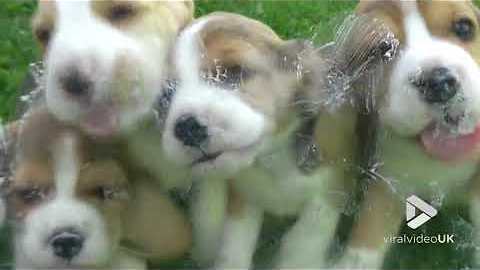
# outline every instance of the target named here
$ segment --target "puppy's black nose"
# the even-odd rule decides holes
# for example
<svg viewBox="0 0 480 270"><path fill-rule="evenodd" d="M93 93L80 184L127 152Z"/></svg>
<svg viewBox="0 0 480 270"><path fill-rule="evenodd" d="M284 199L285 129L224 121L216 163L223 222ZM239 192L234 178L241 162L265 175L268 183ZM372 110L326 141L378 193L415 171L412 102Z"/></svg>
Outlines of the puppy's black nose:
<svg viewBox="0 0 480 270"><path fill-rule="evenodd" d="M198 147L207 140L208 136L207 127L199 123L195 117L189 115L187 116L183 116L179 118L175 124L174 133L175 137L183 143L184 145L194 147Z"/></svg>
<svg viewBox="0 0 480 270"><path fill-rule="evenodd" d="M425 100L429 103L446 103L455 96L460 86L460 85L457 79L450 69L443 67L435 68L427 73L420 79L416 85L421 92Z"/></svg>
<svg viewBox="0 0 480 270"><path fill-rule="evenodd" d="M92 87L93 83L86 75L81 73L78 69L72 68L64 75L60 79L60 84L63 90L71 95L78 97L83 96L89 93L89 91Z"/></svg>
<svg viewBox="0 0 480 270"><path fill-rule="evenodd" d="M51 237L49 242L52 248L55 255L59 257L68 261L72 260L72 258L79 254L83 246L84 241L84 237L80 234L72 230L63 230L56 233Z"/></svg>

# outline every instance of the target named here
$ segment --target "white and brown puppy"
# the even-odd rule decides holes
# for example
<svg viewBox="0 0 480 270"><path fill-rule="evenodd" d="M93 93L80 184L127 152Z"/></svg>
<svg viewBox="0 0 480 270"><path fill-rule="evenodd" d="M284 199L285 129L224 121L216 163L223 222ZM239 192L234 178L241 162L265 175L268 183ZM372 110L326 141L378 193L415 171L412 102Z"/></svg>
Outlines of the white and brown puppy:
<svg viewBox="0 0 480 270"><path fill-rule="evenodd" d="M388 246L384 237L395 236L403 219L403 206L407 197L413 194L429 201L444 197L453 200L471 200L472 220L477 228L480 224L480 195L477 181L472 181L477 173L480 156L480 51L479 11L470 1L361 1L357 9L357 13L373 17L385 23L399 40L402 51L388 69L380 84L373 89L377 96L378 112L379 117L378 138L372 145L378 145L378 160L382 165L377 169L382 178L372 183L368 190L358 223L353 232L351 242L341 265L356 268L380 268ZM364 44L352 44L352 48L360 50ZM473 192L473 197L463 195L470 188ZM476 245L480 239L477 234L475 241Z"/></svg>
<svg viewBox="0 0 480 270"><path fill-rule="evenodd" d="M284 41L269 27L257 21L238 15L223 13L214 13L197 20L182 32L177 44L175 58L179 81L179 86L172 102L166 123L163 141L168 156L203 178L199 183L200 188L193 206L195 253L198 259L209 262L214 256L210 252L219 252L215 267L221 268L246 268L250 267L265 212L280 216L298 216L298 221L283 239L283 243L275 267L325 267L324 254L330 242L341 208L335 200L335 194L343 194L343 171L334 160L311 168L299 166L310 162L298 162L303 158L315 162L318 157L314 145L304 146L310 151L297 151L295 141L301 134L300 130L307 130L305 135L313 138L317 125L321 131L324 127L302 114L302 109L309 101L304 99L308 94L309 81L305 78L324 74L322 61L312 51L308 43L296 41ZM343 140L349 136L333 132L345 122L332 120L329 136L336 136L336 141L331 143L328 153L336 156L345 149L351 150L352 140ZM317 58L316 70L309 70L302 65L302 58ZM227 180L231 178L231 195L227 198ZM224 210L228 212L225 222L221 219ZM337 142L346 147L338 148Z"/></svg>
<svg viewBox="0 0 480 270"><path fill-rule="evenodd" d="M190 232L188 223L161 193L157 192L146 183L129 181L129 176L108 145L97 145L76 129L58 121L43 108L32 109L21 123L14 140L14 158L12 166L12 175L8 185L8 206L14 226L15 266L20 269L79 268L145 269L145 258L169 258L183 255L189 247ZM124 239L138 248L141 255L135 254L119 245ZM144 230L149 230L150 238L146 238Z"/></svg>
<svg viewBox="0 0 480 270"><path fill-rule="evenodd" d="M114 136L131 130L144 118L151 115L151 108L162 87L162 82L167 74L167 53L178 32L193 18L193 1L125 1L110 0L106 1L39 1L37 11L33 19L33 31L43 49L46 69L46 99L49 110L58 118L81 127L89 134L99 136Z"/></svg>

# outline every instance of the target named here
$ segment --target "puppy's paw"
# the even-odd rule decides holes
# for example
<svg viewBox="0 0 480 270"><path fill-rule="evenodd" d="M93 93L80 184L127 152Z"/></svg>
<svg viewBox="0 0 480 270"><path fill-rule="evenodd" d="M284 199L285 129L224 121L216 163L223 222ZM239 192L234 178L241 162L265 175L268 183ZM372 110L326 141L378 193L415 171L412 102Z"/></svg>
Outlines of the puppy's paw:
<svg viewBox="0 0 480 270"><path fill-rule="evenodd" d="M226 270L224 269L233 270L249 270L250 268L251 267L243 266L234 266L237 264L235 263L221 262L223 263L216 263L214 267L211 268L211 270Z"/></svg>
<svg viewBox="0 0 480 270"><path fill-rule="evenodd" d="M222 254L217 258L214 265L212 269L217 270L229 269L230 270L247 270L251 268L251 259L247 259L242 253L237 253L236 256L222 256Z"/></svg>
<svg viewBox="0 0 480 270"><path fill-rule="evenodd" d="M112 262L112 268L110 269L140 270L146 270L147 268L147 264L146 260L122 248L118 251L118 253L114 258Z"/></svg>
<svg viewBox="0 0 480 270"><path fill-rule="evenodd" d="M364 248L360 249L351 249L347 250L343 256L336 265L331 268L338 269L381 269L383 261L383 257L380 252L369 249Z"/></svg>
<svg viewBox="0 0 480 270"><path fill-rule="evenodd" d="M204 248L203 246L194 244L192 248L191 255L192 259L196 262L195 263L202 267L211 267L213 263L215 260L216 252L217 248Z"/></svg>

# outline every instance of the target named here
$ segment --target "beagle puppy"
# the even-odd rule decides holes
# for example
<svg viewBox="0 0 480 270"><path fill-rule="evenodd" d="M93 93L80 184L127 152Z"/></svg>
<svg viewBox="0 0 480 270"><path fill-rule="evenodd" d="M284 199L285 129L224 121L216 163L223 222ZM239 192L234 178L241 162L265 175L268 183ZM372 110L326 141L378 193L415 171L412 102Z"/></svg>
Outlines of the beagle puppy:
<svg viewBox="0 0 480 270"><path fill-rule="evenodd" d="M214 263L217 268L250 268L265 213L283 217L297 217L297 221L284 237L274 266L281 268L311 268L326 267L326 254L348 194L352 179L346 165L355 159L356 140L353 135L356 121L352 108L341 108L338 114L316 114L322 108L317 103L327 92L326 75L330 67L308 42L282 40L272 29L262 23L240 15L218 12L198 19L182 32L175 47L175 62L179 83L168 114L163 135L163 145L169 157L199 178L193 204L194 257L205 264Z"/></svg>
<svg viewBox="0 0 480 270"><path fill-rule="evenodd" d="M190 249L190 226L186 219L164 194L152 187L149 181L138 178L134 180L116 153L117 146L96 143L77 128L59 121L49 113L45 107L39 106L28 111L27 115L18 122L18 129L9 127L9 148L2 148L2 156L12 157L8 166L10 171L6 186L7 206L14 233L15 267L19 269L40 269L51 268L74 269L78 268L141 269L146 267L146 259L168 259L180 257ZM12 149L7 155L3 155L7 149Z"/></svg>
<svg viewBox="0 0 480 270"><path fill-rule="evenodd" d="M139 123L152 115L152 106L160 94L163 82L167 75L167 58L168 52L178 33L193 17L193 0L179 1L49 1L39 0L38 8L33 18L33 31L42 48L45 68L46 99L47 107L58 119L78 126L88 134L99 137L112 137L135 130Z"/></svg>
<svg viewBox="0 0 480 270"><path fill-rule="evenodd" d="M360 1L356 10L357 14L370 17L384 23L400 42L400 52L391 64L385 66L383 74L378 76L377 81L372 87L376 102L376 108L373 114L370 129L377 131L368 147L374 147L373 158L379 165L375 170L375 176L369 185L345 255L338 265L349 268L380 268L389 245L385 239L397 235L403 220L403 207L407 198L413 194L437 206L452 202L466 202L470 204L472 220L477 228L480 224L480 184L478 180L478 165L480 158L480 69L479 11L471 1ZM362 50L364 43L351 43L351 50ZM473 242L478 246L479 236L475 235Z"/></svg>

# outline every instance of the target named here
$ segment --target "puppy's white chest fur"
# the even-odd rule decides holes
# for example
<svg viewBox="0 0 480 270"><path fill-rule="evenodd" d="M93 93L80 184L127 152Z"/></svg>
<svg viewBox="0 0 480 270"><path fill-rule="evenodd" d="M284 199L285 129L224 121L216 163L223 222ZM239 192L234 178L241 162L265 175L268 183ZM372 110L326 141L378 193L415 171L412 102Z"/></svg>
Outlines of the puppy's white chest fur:
<svg viewBox="0 0 480 270"><path fill-rule="evenodd" d="M272 143L273 147L262 155L258 157L253 165L239 174L234 180L235 187L251 202L263 208L268 212L278 215L294 215L301 211L307 202L317 196L324 196L325 192L329 189L328 179L332 179L329 167L317 169L314 173L307 175L300 171L296 164L295 159L289 145L291 145L290 137L286 136Z"/></svg>
<svg viewBox="0 0 480 270"><path fill-rule="evenodd" d="M433 159L427 155L414 139L401 138L383 131L380 136L380 160L381 164L380 174L387 179L391 184L391 188L401 196L407 196L413 194L428 196L441 195L453 189L463 187L471 178L477 169L476 161L467 161L456 163L448 163Z"/></svg>

